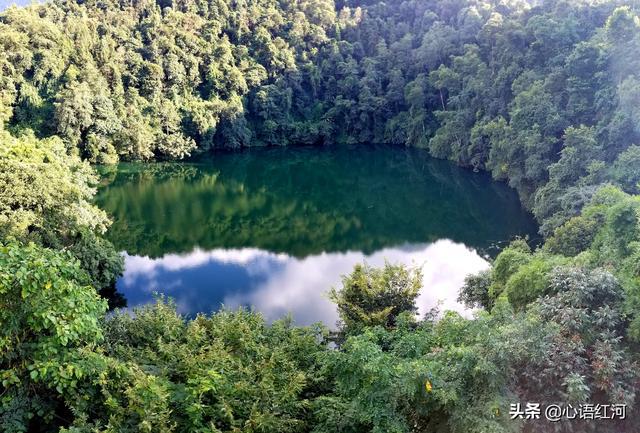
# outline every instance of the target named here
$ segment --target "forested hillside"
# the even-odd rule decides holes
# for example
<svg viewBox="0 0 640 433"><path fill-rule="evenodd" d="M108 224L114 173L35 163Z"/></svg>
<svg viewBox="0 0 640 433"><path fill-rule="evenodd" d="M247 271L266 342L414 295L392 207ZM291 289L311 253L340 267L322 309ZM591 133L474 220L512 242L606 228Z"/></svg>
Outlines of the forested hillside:
<svg viewBox="0 0 640 433"><path fill-rule="evenodd" d="M121 159L180 158L216 147L267 145L388 142L428 148L432 155L466 166L489 170L498 179L507 179L543 225L546 235L575 212L574 203L587 201L599 183L613 181L635 194L640 176L634 168L639 163L640 25L630 2L541 2L540 6L526 2L436 1L403 1L335 4L331 0L229 2L196 0L88 1L58 0L40 7L8 9L0 18L0 62L2 69L0 121L17 134L29 128L42 138L57 134L69 149L90 162L114 162Z"/></svg>
<svg viewBox="0 0 640 433"><path fill-rule="evenodd" d="M350 1L312 0L56 0L43 5L8 9L0 14L0 430L11 432L349 432L640 432L638 349L640 341L640 70L640 4L634 1L485 2L470 0ZM331 294L342 319L336 333L321 326L302 328L285 319L268 325L258 313L223 311L187 321L164 299L135 313L106 315L107 303L98 294L112 289L123 259L103 237L110 218L92 203L98 179L89 163L180 159L216 148L267 145L382 143L424 147L431 155L484 171L512 185L538 221L546 242L536 249L517 239L497 257L489 271L468 278L459 298L470 306L483 307L471 321L453 313L416 318L415 300L420 287L419 271L390 264L380 270L358 265ZM510 418L509 405L517 402L627 404L627 420L546 422Z"/></svg>

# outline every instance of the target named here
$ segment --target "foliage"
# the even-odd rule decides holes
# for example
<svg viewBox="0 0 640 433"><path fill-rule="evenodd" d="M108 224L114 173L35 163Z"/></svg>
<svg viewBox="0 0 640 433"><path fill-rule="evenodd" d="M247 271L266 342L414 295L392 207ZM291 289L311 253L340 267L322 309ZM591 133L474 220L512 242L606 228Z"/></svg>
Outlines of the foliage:
<svg viewBox="0 0 640 433"><path fill-rule="evenodd" d="M59 426L74 431L230 431L265 432L302 430L308 418L309 399L326 390L316 362L316 354L326 350L326 332L322 327L296 328L286 319L267 326L260 315L247 311L222 311L208 318L203 316L187 322L175 312L175 305L163 302L135 310L133 316L123 311L105 319L106 304L87 283L90 279L71 255L31 245L11 244L0 249L0 321L1 325L0 356L0 426L3 431L55 431Z"/></svg>
<svg viewBox="0 0 640 433"><path fill-rule="evenodd" d="M58 0L0 13L0 425L3 431L395 432L638 431L637 366L640 329L640 202L638 191L640 124L640 22L637 2L505 2L333 1L121 0ZM485 307L470 320L451 312L415 319L415 301L421 286L420 272L392 264L377 270L362 264L343 279L343 289L330 291L343 321L334 340L322 326L299 328L284 319L268 325L259 314L242 310L184 319L170 302L105 317L106 304L93 290L108 288L121 270L122 260L100 236L109 223L105 213L91 204L96 180L87 162L112 163L118 160L178 159L217 147L378 142L416 146L461 165L486 170L519 191L523 204L534 213L548 242L536 249L519 239L503 250L488 272L468 278L459 298L469 305ZM622 403L629 405L627 421L544 424L509 419L508 404L516 401Z"/></svg>
<svg viewBox="0 0 640 433"><path fill-rule="evenodd" d="M483 308L490 310L493 305L493 299L489 296L489 292L492 281L492 270L487 270L476 274L472 274L465 277L464 284L459 293L458 302L462 303L469 308Z"/></svg>
<svg viewBox="0 0 640 433"><path fill-rule="evenodd" d="M372 431L515 432L527 427L509 418L508 407L514 401L560 402L576 404L581 402L626 403L634 414L636 370L632 349L625 341L625 289L614 276L603 270L564 266L571 259L531 250L520 240L507 249L497 259L502 265L466 283L476 287L473 295L490 302L491 311L481 311L471 321L451 312L416 320L414 299L422 284L419 273L393 264L377 270L361 264L345 277L342 291L331 291L344 320L338 347L330 348L328 331L322 327L298 328L286 319L267 325L259 314L244 310L224 311L187 320L176 313L175 306L160 299L157 304L115 314L99 322L106 306L85 283L89 279L69 253L58 253L33 245L4 247L2 261L5 301L3 325L6 356L2 357L4 394L2 423L7 431L26 431L29 417L43 421L43 432L62 426L69 431L270 431L359 432ZM631 415L627 421L604 427L597 423L581 423L581 431L633 431L636 418ZM490 287L498 277L506 280L504 294L490 299ZM548 431L554 427L532 423L532 428ZM529 284L542 289L532 293L523 292ZM35 330L52 325L53 333ZM15 407L35 408L20 412ZM572 426L560 424L561 430Z"/></svg>
<svg viewBox="0 0 640 433"><path fill-rule="evenodd" d="M303 430L308 418L309 400L324 389L323 379L315 362L316 354L326 350L326 332L322 327L296 328L286 319L267 325L259 314L243 310L235 311L221 311L209 317L201 316L187 322L175 312L175 305L159 300L157 304L136 309L133 316L127 313L117 313L105 321L105 353L126 363L137 365L148 379L133 388L121 391L119 399L110 403L109 412L100 418L112 429L119 431L139 431L155 416L163 416L162 427L165 431L268 432L295 432ZM159 393L163 396L155 402L157 397L149 393Z"/></svg>
<svg viewBox="0 0 640 433"><path fill-rule="evenodd" d="M599 270L590 271L578 268L557 268L551 275L549 291L552 295L541 298L531 308L542 320L554 324L554 332L540 346L545 348L545 356L525 369L519 379L518 388L523 391L523 400L533 399L578 404L584 402L597 402L634 405L636 396L635 385L638 381L636 361L624 343L624 316L622 307L623 291L617 280L609 273ZM638 420L632 420L625 425L602 426L595 423L583 422L572 425L571 421L564 420L556 428L567 429L577 428L581 431L632 431L638 428Z"/></svg>
<svg viewBox="0 0 640 433"><path fill-rule="evenodd" d="M60 138L37 139L31 131L15 137L0 129L0 239L13 239L25 242L35 242L41 245L57 249L69 249L81 262L83 267L92 278L92 285L98 289L107 288L115 282L115 278L122 272L122 259L110 243L97 237L105 231L109 223L106 213L92 204L97 178L89 165L76 156L68 155Z"/></svg>
<svg viewBox="0 0 640 433"><path fill-rule="evenodd" d="M97 181L88 164L83 162L77 157L68 156L62 140L54 138L39 141L32 132L15 138L6 131L0 131L0 139L2 143L0 150L0 223L1 235L27 241L33 240L43 244L59 247L81 227L100 232L105 231L108 221L105 212L92 205L90 201L94 191L93 187Z"/></svg>
<svg viewBox="0 0 640 433"><path fill-rule="evenodd" d="M346 333L356 333L365 327L380 326L390 329L395 327L398 317L402 313L416 313L415 301L422 285L422 275L418 269L408 270L403 266L386 263L383 269L373 268L367 265L356 265L352 273L343 277L342 286L340 290L333 288L329 293L329 297L337 306L341 322L342 331Z"/></svg>
<svg viewBox="0 0 640 433"><path fill-rule="evenodd" d="M117 160L175 159L214 148L265 145L389 142L427 148L433 156L450 159L460 165L487 170L517 189L526 207L534 212L546 236L578 213L599 184L613 181L629 192L637 193L640 76L640 33L637 2L604 1L592 6L579 2L545 2L534 7L523 1L498 5L478 0L428 3L405 0L378 2L315 0L300 2L259 2L143 0L133 6L125 0L95 1L60 0L26 8L8 8L0 16L1 122L15 131L32 128L38 137L60 136L69 150L92 162L113 162Z"/></svg>
<svg viewBox="0 0 640 433"><path fill-rule="evenodd" d="M0 375L2 382L0 397L0 425L3 431L26 431L37 424L36 419L56 425L59 421L53 418L63 409L62 402L67 399L78 398L79 383L92 372L91 362L92 352L104 336L99 321L106 310L106 302L99 297L89 283L89 278L80 268L79 264L69 253L59 253L30 244L24 247L17 244L9 244L0 246Z"/></svg>
<svg viewBox="0 0 640 433"><path fill-rule="evenodd" d="M598 230L599 226L598 222L596 218L588 218L584 215L580 215L572 218L556 229L551 237L546 240L545 248L554 254L559 254L570 257L575 256L581 252L587 250L591 245Z"/></svg>

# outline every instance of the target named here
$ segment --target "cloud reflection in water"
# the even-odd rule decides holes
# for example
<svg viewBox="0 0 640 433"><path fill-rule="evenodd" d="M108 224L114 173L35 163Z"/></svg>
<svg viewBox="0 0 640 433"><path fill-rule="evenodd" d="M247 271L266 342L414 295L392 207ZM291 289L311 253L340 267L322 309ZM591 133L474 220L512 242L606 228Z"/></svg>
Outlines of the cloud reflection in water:
<svg viewBox="0 0 640 433"><path fill-rule="evenodd" d="M188 254L169 254L157 259L146 257L125 255L125 273L116 286L127 299L130 307L150 302L155 290L175 299L180 313L193 315L199 312L206 313L217 310L223 303L226 307L251 306L263 313L268 320L274 320L290 312L297 324L306 325L320 320L331 327L337 319L335 307L326 297L327 290L333 286L339 286L342 275L350 272L356 263L366 262L374 266L381 266L386 261L423 267L423 288L418 300L419 313L423 314L440 302L440 310L455 310L468 316L470 312L455 300L466 275L486 269L490 264L475 251L462 244L443 239L429 245L410 245L380 250L368 256L360 252L324 253L299 259L254 248L201 250L197 249Z"/></svg>

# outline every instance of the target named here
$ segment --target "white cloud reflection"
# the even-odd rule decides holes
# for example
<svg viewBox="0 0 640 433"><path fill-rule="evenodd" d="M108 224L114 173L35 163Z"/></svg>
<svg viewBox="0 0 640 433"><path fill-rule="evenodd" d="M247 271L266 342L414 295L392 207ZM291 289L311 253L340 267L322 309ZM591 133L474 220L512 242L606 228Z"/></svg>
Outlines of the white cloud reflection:
<svg viewBox="0 0 640 433"><path fill-rule="evenodd" d="M271 262L275 261L284 262L290 258L285 254L277 254L254 248L232 249L218 249L207 251L197 248L193 252L186 254L168 254L160 258L155 259L144 256L129 255L124 252L125 262L125 271L122 279L126 285L133 285L136 278L143 276L154 281L159 271L177 272L200 267L212 262L216 262L220 264L231 264L245 266L250 274L258 273L266 267L265 261Z"/></svg>
<svg viewBox="0 0 640 433"><path fill-rule="evenodd" d="M475 251L462 244L440 239L436 243L383 249L368 256L360 252L326 253L299 259L283 254L276 254L254 248L203 250L197 249L186 255L169 254L159 259L125 255L125 272L118 287L128 298L132 290L150 292L164 286L161 291L175 298L181 312L192 314L198 297L219 298L219 302L230 308L235 308L242 305L251 305L263 313L268 320L274 320L290 312L297 324L309 324L320 320L331 327L337 319L336 309L326 296L327 289L340 284L341 276L350 272L355 264L365 262L374 266L384 265L384 261L422 267L423 287L417 302L421 316L439 304L440 311L453 310L468 316L472 313L455 300L466 276L489 267L489 263ZM251 286L243 290L220 292L220 288L209 289L228 267L239 269L246 277L244 284ZM195 279L182 278L189 270L201 273L196 283L182 283ZM203 287L191 287L195 284Z"/></svg>

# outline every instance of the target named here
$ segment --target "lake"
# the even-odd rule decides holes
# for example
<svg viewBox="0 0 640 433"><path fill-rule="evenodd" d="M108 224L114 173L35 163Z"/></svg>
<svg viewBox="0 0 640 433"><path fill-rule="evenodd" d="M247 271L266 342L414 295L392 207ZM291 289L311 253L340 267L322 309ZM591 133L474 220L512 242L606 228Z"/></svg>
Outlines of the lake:
<svg viewBox="0 0 640 433"><path fill-rule="evenodd" d="M516 236L534 236L538 228L530 215L521 208L516 192L501 183L492 181L489 175L459 168L449 162L433 159L424 150L389 146L257 148L233 152L220 152L194 161L175 163L123 163L113 167L100 167L102 181L95 202L110 214L114 222L106 235L125 256L125 272L115 286L130 308L153 301L155 291L175 299L179 312L188 315L213 312L221 307L253 306L270 321L290 313L297 324L304 325L319 321L332 326L337 318L336 310L326 297L326 290L339 285L342 277L358 262L380 265L387 261L421 267L425 284L417 302L421 314L436 306L469 314L455 299L466 275L488 268L488 259Z"/></svg>

